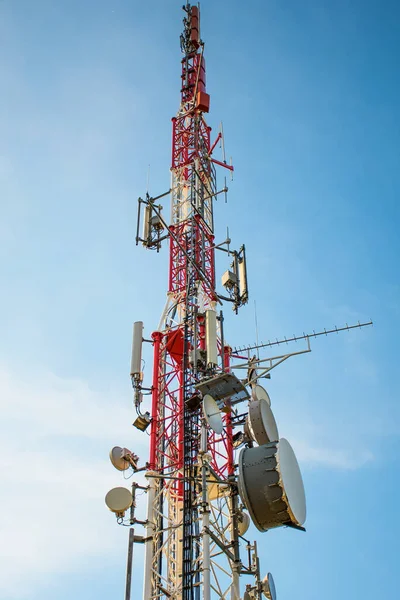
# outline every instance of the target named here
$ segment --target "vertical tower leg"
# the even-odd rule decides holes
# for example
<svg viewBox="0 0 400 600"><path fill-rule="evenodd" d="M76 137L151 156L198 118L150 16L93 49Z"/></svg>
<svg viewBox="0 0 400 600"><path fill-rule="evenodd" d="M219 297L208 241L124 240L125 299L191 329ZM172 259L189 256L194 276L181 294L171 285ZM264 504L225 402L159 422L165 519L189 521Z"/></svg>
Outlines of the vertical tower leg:
<svg viewBox="0 0 400 600"><path fill-rule="evenodd" d="M236 494L231 493L229 506L230 512L230 531L231 541L234 557L235 555L235 561L232 565L232 575L231 596L231 600L240 600L240 582L239 584L240 575L239 570L241 565L239 551L238 528L237 510L238 506Z"/></svg>
<svg viewBox="0 0 400 600"><path fill-rule="evenodd" d="M143 600L150 600L153 592L153 582L154 580L152 570L154 547L153 539L155 519L154 511L155 491L156 480L152 477L148 477L149 487L147 494L147 514L146 533L145 552L144 575ZM146 475L151 475L156 473L149 471Z"/></svg>
<svg viewBox="0 0 400 600"><path fill-rule="evenodd" d="M207 429L203 423L201 431L201 464L202 486L202 527L203 569L203 600L210 600L211 596L210 579L211 564L210 551L210 537L208 532L210 525L210 511L208 497L208 485L207 481L208 471L208 463L207 459L208 441Z"/></svg>

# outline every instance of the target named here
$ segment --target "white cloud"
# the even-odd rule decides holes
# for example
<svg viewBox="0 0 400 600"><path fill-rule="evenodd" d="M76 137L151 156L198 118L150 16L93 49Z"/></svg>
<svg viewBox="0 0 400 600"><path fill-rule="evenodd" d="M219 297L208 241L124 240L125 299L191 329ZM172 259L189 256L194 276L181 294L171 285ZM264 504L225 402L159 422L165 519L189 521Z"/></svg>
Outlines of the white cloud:
<svg viewBox="0 0 400 600"><path fill-rule="evenodd" d="M3 368L0 372L0 387L2 394L0 401L0 407L6 412L8 419L18 420L19 427L23 427L24 431L35 438L42 435L78 435L88 438L109 438L120 433L124 422L131 423L132 411L128 407L123 409L124 402L117 403L112 391L105 396L90 389L86 383L78 379L64 379L50 373L44 373L25 379Z"/></svg>
<svg viewBox="0 0 400 600"><path fill-rule="evenodd" d="M292 445L302 470L317 468L325 469L352 470L361 468L376 458L371 450L371 432L368 427L368 421L365 423L359 419L356 423L350 418L343 420L343 412L331 401L324 411L315 412L308 397L299 390L297 394L296 403L286 401L282 396L274 403L273 408L279 427L280 436L287 438ZM295 391L287 395L292 398L296 397ZM373 435L378 435L376 430Z"/></svg>
<svg viewBox="0 0 400 600"><path fill-rule="evenodd" d="M334 447L327 447L321 446L311 440L300 440L292 437L290 440L296 452L296 455L300 463L310 467L316 467L333 468L351 470L359 468L374 459L373 453L367 449L346 447L342 448Z"/></svg>
<svg viewBox="0 0 400 600"><path fill-rule="evenodd" d="M36 375L25 380L3 367L0 371L0 406L2 414L3 429L0 442L0 488L2 500L2 510L0 514L0 598L20 598L33 595L35 589L51 581L52 575L80 568L83 558L87 566L89 560L101 555L105 561L122 549L121 530L116 526L114 517L108 513L104 503L104 495L111 487L127 484L108 462L107 452L113 444L132 445L132 411L121 407L125 399L118 402L115 393L101 394L95 392L80 380L66 380L51 374ZM146 460L145 437L135 442L135 450ZM82 448L85 443L90 446L84 453ZM21 578L21 564L24 574Z"/></svg>

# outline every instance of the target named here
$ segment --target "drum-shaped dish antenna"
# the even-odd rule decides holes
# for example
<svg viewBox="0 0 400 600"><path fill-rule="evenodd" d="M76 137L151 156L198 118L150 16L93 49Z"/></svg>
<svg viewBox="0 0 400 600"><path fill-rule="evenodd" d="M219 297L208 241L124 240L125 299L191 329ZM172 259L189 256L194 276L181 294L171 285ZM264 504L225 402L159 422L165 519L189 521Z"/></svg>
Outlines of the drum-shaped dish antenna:
<svg viewBox="0 0 400 600"><path fill-rule="evenodd" d="M215 433L220 434L223 432L223 423L222 419L221 412L216 402L212 396L208 394L203 397L203 413L205 418L207 422L210 427Z"/></svg>
<svg viewBox="0 0 400 600"><path fill-rule="evenodd" d="M110 511L114 512L118 515L123 515L126 510L131 506L133 501L132 497L132 493L126 488L121 487L117 487L110 490L107 494L105 498L105 502Z"/></svg>
<svg viewBox="0 0 400 600"><path fill-rule="evenodd" d="M239 467L238 488L242 501L249 512L253 522L259 531L265 531L279 526L290 525L301 528L306 519L306 503L303 483L298 463L292 448L286 439L281 438L279 442L275 442L252 448L242 448L239 457Z"/></svg>
<svg viewBox="0 0 400 600"><path fill-rule="evenodd" d="M278 440L279 436L276 422L273 413L266 399L260 399L258 400L254 400L249 403L249 411L247 420L248 428L251 438L259 445L270 443Z"/></svg>

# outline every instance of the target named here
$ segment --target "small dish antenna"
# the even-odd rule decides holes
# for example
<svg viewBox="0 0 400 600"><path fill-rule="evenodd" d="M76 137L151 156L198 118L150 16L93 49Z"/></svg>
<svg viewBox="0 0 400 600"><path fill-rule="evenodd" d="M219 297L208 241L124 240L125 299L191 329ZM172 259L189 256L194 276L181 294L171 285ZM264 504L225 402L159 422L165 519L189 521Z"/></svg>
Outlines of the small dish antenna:
<svg viewBox="0 0 400 600"><path fill-rule="evenodd" d="M220 434L223 432L223 423L222 419L221 412L216 402L212 396L208 394L203 397L203 413L205 418L207 422L210 427L215 433Z"/></svg>
<svg viewBox="0 0 400 600"><path fill-rule="evenodd" d="M113 447L109 454L110 460L112 464L116 469L120 471L124 471L128 469L132 464L130 458L132 454L127 448L122 448L118 446Z"/></svg>
<svg viewBox="0 0 400 600"><path fill-rule="evenodd" d="M106 494L105 498L105 502L110 511L114 512L118 515L123 515L127 509L131 506L133 501L132 494L127 488L117 487L112 489Z"/></svg>
<svg viewBox="0 0 400 600"><path fill-rule="evenodd" d="M256 384L252 386L252 390L251 394L253 400L266 400L269 406L271 406L271 401L268 393L265 389L265 388L258 384Z"/></svg>
<svg viewBox="0 0 400 600"><path fill-rule="evenodd" d="M246 535L245 534L249 528L250 524L250 517L248 513L243 511L240 511L238 515L238 532L240 536Z"/></svg>
<svg viewBox="0 0 400 600"><path fill-rule="evenodd" d="M265 577L262 583L262 587L263 595L269 600L276 600L277 597L276 590L273 578L271 573L268 573Z"/></svg>

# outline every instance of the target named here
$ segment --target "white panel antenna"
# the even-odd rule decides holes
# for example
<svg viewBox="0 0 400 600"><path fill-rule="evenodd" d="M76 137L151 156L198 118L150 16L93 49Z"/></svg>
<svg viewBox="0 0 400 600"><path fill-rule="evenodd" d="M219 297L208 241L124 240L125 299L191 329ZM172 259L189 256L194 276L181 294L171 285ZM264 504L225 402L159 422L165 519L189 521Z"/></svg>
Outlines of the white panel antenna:
<svg viewBox="0 0 400 600"><path fill-rule="evenodd" d="M133 328L132 357L131 355L131 377L140 378L141 372L142 353L143 335L143 322L139 321L134 323Z"/></svg>
<svg viewBox="0 0 400 600"><path fill-rule="evenodd" d="M150 226L152 214L151 206L150 205L146 205L144 211L144 215L143 234L143 238L147 243L150 237Z"/></svg>
<svg viewBox="0 0 400 600"><path fill-rule="evenodd" d="M217 348L217 316L215 311L211 310L206 310L206 340L207 360L207 364L212 365L218 365Z"/></svg>
<svg viewBox="0 0 400 600"><path fill-rule="evenodd" d="M239 280L239 293L241 305L247 303L248 299L248 289L247 270L246 257L244 244L242 247L242 255L239 254L238 260Z"/></svg>

